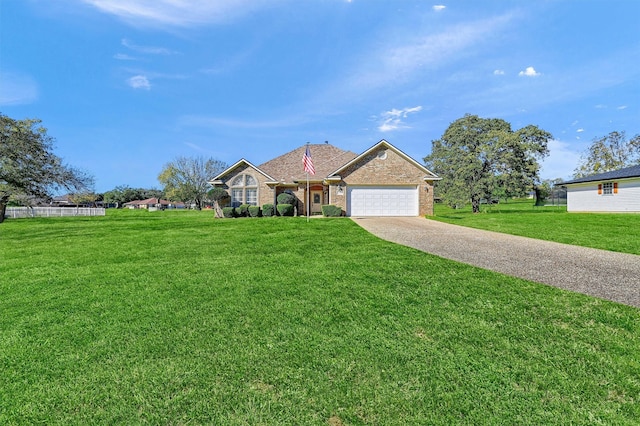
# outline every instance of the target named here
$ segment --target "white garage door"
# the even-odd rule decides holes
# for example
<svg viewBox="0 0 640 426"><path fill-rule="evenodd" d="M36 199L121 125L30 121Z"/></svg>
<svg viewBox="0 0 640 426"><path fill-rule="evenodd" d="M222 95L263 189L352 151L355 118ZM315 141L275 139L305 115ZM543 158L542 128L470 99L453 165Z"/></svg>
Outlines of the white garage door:
<svg viewBox="0 0 640 426"><path fill-rule="evenodd" d="M354 187L348 187L348 214L351 216L418 216L418 191L417 186L356 186Z"/></svg>

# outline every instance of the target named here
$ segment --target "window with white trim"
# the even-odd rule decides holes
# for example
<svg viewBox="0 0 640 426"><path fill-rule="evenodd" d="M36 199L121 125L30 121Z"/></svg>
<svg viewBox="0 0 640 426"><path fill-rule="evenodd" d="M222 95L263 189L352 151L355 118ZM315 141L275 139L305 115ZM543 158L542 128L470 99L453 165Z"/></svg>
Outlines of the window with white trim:
<svg viewBox="0 0 640 426"><path fill-rule="evenodd" d="M258 190L257 185L257 181L253 176L246 174L236 176L230 183L231 191L231 203L232 207L237 207L242 204L257 205L257 196Z"/></svg>
<svg viewBox="0 0 640 426"><path fill-rule="evenodd" d="M612 182L606 182L602 184L602 191L603 195L613 195L614 191L614 183Z"/></svg>

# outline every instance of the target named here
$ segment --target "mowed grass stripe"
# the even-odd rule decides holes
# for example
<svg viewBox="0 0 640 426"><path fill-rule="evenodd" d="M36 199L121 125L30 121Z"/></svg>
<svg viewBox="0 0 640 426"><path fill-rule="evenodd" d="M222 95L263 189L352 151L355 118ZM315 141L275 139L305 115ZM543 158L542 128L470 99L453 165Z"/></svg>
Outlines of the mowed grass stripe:
<svg viewBox="0 0 640 426"><path fill-rule="evenodd" d="M377 239L347 219L277 218L214 220L210 212L111 212L104 218L61 218L6 221L1 227L0 346L0 423L86 424L103 423L326 424L329 420L346 424L610 423L631 425L640 417L639 310L462 265Z"/></svg>

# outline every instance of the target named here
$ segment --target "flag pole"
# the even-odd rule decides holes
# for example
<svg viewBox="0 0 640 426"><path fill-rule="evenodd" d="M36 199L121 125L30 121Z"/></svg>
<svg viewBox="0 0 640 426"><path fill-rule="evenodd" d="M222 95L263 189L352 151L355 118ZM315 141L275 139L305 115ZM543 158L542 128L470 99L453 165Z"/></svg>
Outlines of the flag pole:
<svg viewBox="0 0 640 426"><path fill-rule="evenodd" d="M307 222L309 222L310 212L310 201L309 182L309 174L307 171L306 175L307 179L307 201L306 205L307 209Z"/></svg>
<svg viewBox="0 0 640 426"><path fill-rule="evenodd" d="M303 165L307 180L306 193L306 208L307 222L309 222L310 216L310 190L309 175L311 174L315 175L315 167L313 166L313 162L311 158L311 154L309 150L309 142L307 142L304 156L303 157Z"/></svg>
<svg viewBox="0 0 640 426"><path fill-rule="evenodd" d="M307 167L305 167L305 169L307 181L306 193L307 197L306 204L307 222L309 222L310 210L310 202L309 181L309 172ZM309 148L309 142L307 142L306 147L305 156L307 155Z"/></svg>

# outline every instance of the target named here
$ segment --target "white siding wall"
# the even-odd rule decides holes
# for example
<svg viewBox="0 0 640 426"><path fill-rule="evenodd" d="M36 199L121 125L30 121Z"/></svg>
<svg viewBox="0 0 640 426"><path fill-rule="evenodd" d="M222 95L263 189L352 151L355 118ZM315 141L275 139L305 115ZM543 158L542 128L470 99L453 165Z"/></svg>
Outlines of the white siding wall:
<svg viewBox="0 0 640 426"><path fill-rule="evenodd" d="M604 182L592 182L567 186L567 210L570 212L640 212L640 179L618 180L618 193L611 195L598 195L598 185Z"/></svg>

